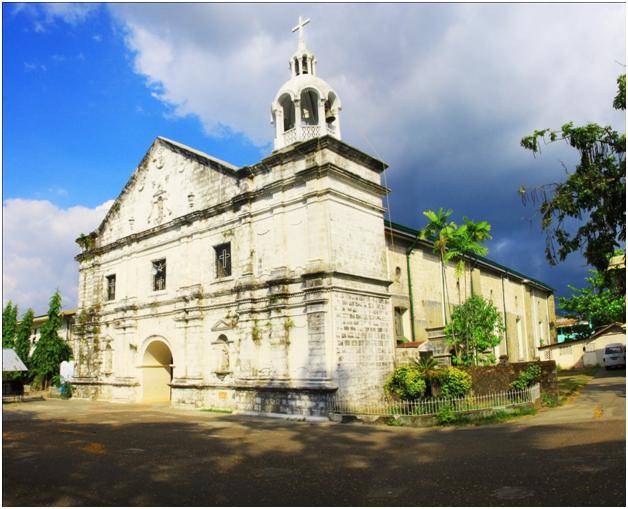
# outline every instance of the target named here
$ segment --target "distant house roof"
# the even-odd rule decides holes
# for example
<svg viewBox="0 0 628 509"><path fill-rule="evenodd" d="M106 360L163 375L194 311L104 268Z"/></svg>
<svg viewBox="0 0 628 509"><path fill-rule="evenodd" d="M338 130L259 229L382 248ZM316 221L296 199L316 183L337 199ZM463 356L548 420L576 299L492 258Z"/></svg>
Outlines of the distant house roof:
<svg viewBox="0 0 628 509"><path fill-rule="evenodd" d="M596 331L591 336L573 340L567 340L560 343L553 343L546 345L538 347L538 349L547 349L558 348L568 346L573 344L584 343L591 341L599 337L608 332L625 333L626 325L618 322L603 326Z"/></svg>
<svg viewBox="0 0 628 509"><path fill-rule="evenodd" d="M62 317L70 317L70 318L76 315L77 310L75 309L70 309L66 310L62 310L59 315ZM47 313L42 315L38 315L33 318L33 323L35 324L39 324L43 322L47 322L48 317Z"/></svg>
<svg viewBox="0 0 628 509"><path fill-rule="evenodd" d="M589 322L583 321L581 321L577 319L561 317L556 319L556 327L565 327L574 326L580 324L586 325Z"/></svg>
<svg viewBox="0 0 628 509"><path fill-rule="evenodd" d="M590 338L593 339L598 337L608 332L612 332L625 333L626 325L618 322L616 322L611 324L604 326L597 330Z"/></svg>
<svg viewBox="0 0 628 509"><path fill-rule="evenodd" d="M3 348L2 369L3 373L4 372L27 371L27 368L21 360L13 349L7 348Z"/></svg>
<svg viewBox="0 0 628 509"><path fill-rule="evenodd" d="M609 270L616 269L625 269L625 255L618 255L610 258L608 268Z"/></svg>

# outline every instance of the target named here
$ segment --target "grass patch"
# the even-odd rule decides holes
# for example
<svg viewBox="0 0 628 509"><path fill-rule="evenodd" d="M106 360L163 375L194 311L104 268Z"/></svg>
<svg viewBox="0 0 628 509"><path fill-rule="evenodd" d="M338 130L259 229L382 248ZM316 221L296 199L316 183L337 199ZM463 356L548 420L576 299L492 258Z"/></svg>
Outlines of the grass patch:
<svg viewBox="0 0 628 509"><path fill-rule="evenodd" d="M199 410L202 412L206 412L224 414L232 414L233 412L232 410L215 408L209 407L211 408L204 408Z"/></svg>
<svg viewBox="0 0 628 509"><path fill-rule="evenodd" d="M560 370L558 373L559 397L559 404L563 404L572 399L580 392L580 390L592 380L597 372L600 368L596 366L592 367L568 370Z"/></svg>
<svg viewBox="0 0 628 509"><path fill-rule="evenodd" d="M454 425L473 425L477 426L495 424L509 421L521 417L529 415L535 415L537 412L536 408L532 407L516 407L518 408L496 410L487 414L470 414L457 416L454 422L451 423Z"/></svg>

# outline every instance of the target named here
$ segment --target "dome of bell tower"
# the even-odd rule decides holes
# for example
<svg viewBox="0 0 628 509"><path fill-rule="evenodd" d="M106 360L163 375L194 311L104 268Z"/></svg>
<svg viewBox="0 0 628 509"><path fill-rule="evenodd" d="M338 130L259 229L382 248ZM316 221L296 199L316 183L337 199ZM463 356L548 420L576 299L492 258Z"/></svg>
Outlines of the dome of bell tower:
<svg viewBox="0 0 628 509"><path fill-rule="evenodd" d="M334 90L323 80L316 76L317 61L313 53L307 49L304 38L303 29L310 21L299 17L299 23L292 31L299 31L299 40L297 49L290 59L291 78L281 86L271 106L271 121L275 126L274 151L294 143L327 135L340 139L340 131L339 112L341 108L340 100Z"/></svg>

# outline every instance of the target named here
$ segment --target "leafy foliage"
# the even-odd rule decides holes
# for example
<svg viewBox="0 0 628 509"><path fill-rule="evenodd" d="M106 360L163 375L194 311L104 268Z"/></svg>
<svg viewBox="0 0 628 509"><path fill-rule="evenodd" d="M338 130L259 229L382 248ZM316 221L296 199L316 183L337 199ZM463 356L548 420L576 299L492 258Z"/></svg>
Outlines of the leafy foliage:
<svg viewBox="0 0 628 509"><path fill-rule="evenodd" d="M438 375L438 369L439 365L437 361L431 356L426 357L422 357L418 359L413 359L411 362L412 366L424 377L430 377Z"/></svg>
<svg viewBox="0 0 628 509"><path fill-rule="evenodd" d="M439 379L441 391L441 397L446 398L460 398L469 393L472 387L472 378L470 374L456 367L448 367L439 374Z"/></svg>
<svg viewBox="0 0 628 509"><path fill-rule="evenodd" d="M516 390L523 390L529 387L538 380L541 374L541 367L537 364L530 364L528 367L520 372L517 379L510 384L511 389Z"/></svg>
<svg viewBox="0 0 628 509"><path fill-rule="evenodd" d="M57 290L50 300L50 305L48 313L48 319L41 329L41 335L31 359L31 367L36 379L41 386L47 386L50 381L54 376L59 374L59 365L64 360L69 360L71 356L71 348L61 338L57 332L61 324L61 298L60 294Z"/></svg>
<svg viewBox="0 0 628 509"><path fill-rule="evenodd" d="M30 343L30 339L34 315L33 310L29 308L23 316L20 324L18 327L15 344L15 350L19 358L28 366L29 361Z"/></svg>
<svg viewBox="0 0 628 509"><path fill-rule="evenodd" d="M544 391L541 394L541 398L542 406L552 408L558 406L559 402L556 396L553 395Z"/></svg>
<svg viewBox="0 0 628 509"><path fill-rule="evenodd" d="M18 309L16 305L13 305L12 301L9 301L6 305L3 311L2 322L2 342L4 348L13 348L17 329L17 319Z"/></svg>
<svg viewBox="0 0 628 509"><path fill-rule="evenodd" d="M436 417L437 423L441 425L445 425L452 424L457 421L457 416L453 408L449 405L444 405L437 411Z"/></svg>
<svg viewBox="0 0 628 509"><path fill-rule="evenodd" d="M604 127L594 123L576 128L572 122L567 122L559 131L550 129L536 130L521 140L521 145L535 154L540 153L541 141L545 144L563 140L579 152L580 162L565 182L548 184L528 191L523 186L519 189L524 205L529 200L534 204L539 203L542 229L546 232L546 257L552 265L564 260L569 254L583 248L586 261L600 271L607 270L609 254L626 239L626 167L625 156L626 142L625 133L619 133L608 126ZM625 111L625 75L618 77L618 92L613 102L613 108ZM580 225L574 233L567 225L569 219L579 221Z"/></svg>
<svg viewBox="0 0 628 509"><path fill-rule="evenodd" d="M462 305L454 307L450 322L445 328L445 332L448 342L454 349L454 356L451 361L458 365L468 366L482 364L494 364L496 360L494 355L490 350L501 343L501 336L505 329L501 315L494 305L480 296L475 295L466 300Z"/></svg>
<svg viewBox="0 0 628 509"><path fill-rule="evenodd" d="M431 356L426 357L422 357L419 359L413 359L411 362L412 367L417 370L424 379L426 384L426 396L433 396L434 394L433 388L435 384L439 384L439 376L442 370L439 367L439 363Z"/></svg>
<svg viewBox="0 0 628 509"><path fill-rule="evenodd" d="M574 294L570 297L559 297L559 304L568 317L584 320L590 320L595 327L616 322L625 322L626 304L625 294L618 289L606 287L607 278L597 270L589 270L590 276L585 279L589 286L581 289L568 285Z"/></svg>
<svg viewBox="0 0 628 509"><path fill-rule="evenodd" d="M470 254L487 255L488 249L480 244L492 238L490 233L491 226L487 221L473 222L467 216L462 217L464 224L459 226L453 221L448 221L453 212L450 208L446 212L442 207L436 212L430 210L422 212L430 221L419 233L420 238L434 240L434 252L439 253L444 262L456 261L456 272L458 279L464 270L464 260L463 255Z"/></svg>
<svg viewBox="0 0 628 509"><path fill-rule="evenodd" d="M413 400L423 396L426 390L426 383L420 372L415 368L411 366L400 366L394 370L385 383L385 392L396 399L407 400Z"/></svg>

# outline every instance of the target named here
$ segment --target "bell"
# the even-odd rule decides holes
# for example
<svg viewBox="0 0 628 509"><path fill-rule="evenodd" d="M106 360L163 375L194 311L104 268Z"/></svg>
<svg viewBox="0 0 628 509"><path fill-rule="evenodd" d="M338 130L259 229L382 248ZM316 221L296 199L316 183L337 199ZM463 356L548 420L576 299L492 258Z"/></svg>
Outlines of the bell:
<svg viewBox="0 0 628 509"><path fill-rule="evenodd" d="M336 119L334 112L331 110L326 110L325 114L325 118L327 123L331 123L335 121Z"/></svg>

